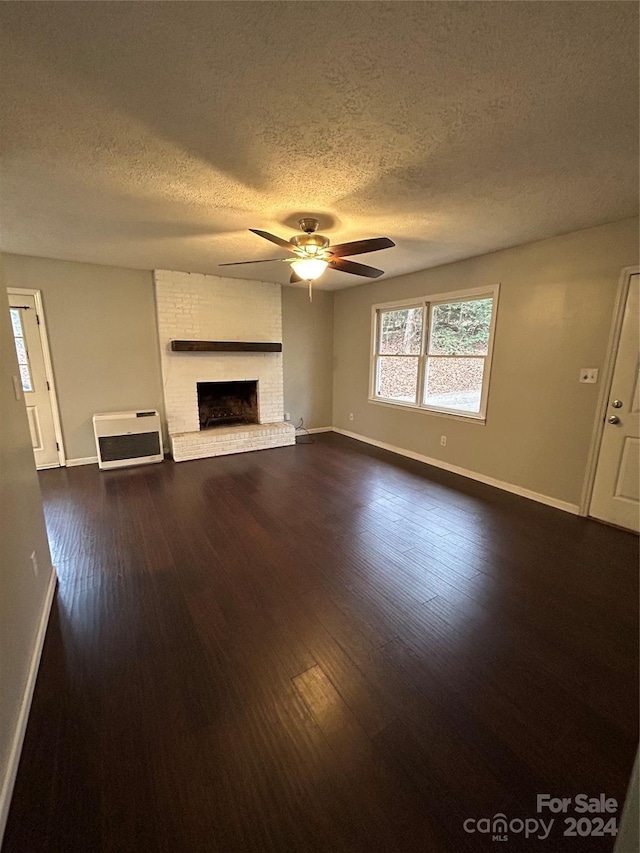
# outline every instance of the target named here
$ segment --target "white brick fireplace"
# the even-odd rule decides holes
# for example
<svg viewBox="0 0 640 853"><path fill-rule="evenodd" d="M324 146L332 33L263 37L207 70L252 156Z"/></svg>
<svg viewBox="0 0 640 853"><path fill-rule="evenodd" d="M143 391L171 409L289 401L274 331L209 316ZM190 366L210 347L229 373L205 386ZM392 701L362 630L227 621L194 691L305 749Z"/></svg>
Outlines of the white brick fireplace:
<svg viewBox="0 0 640 853"><path fill-rule="evenodd" d="M170 343L175 340L203 341L282 342L282 319L280 285L163 270L155 270L156 306L166 415L173 457L179 461L280 446L295 443L295 431L292 425L283 421L283 379L282 352L172 352ZM200 430L196 384L204 382L230 382L248 380L258 381L258 423Z"/></svg>

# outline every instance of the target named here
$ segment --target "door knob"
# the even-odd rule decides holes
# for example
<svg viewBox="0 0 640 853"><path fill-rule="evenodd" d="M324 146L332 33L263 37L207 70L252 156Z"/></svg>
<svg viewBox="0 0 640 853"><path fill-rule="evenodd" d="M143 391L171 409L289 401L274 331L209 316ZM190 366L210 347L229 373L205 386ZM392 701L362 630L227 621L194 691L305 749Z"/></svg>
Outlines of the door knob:
<svg viewBox="0 0 640 853"><path fill-rule="evenodd" d="M612 425L618 424L620 423L620 419L615 415L613 415L607 418L609 424L614 424Z"/></svg>
<svg viewBox="0 0 640 853"><path fill-rule="evenodd" d="M611 403L612 407L618 409L622 407L623 405L622 401L621 401L617 399Z"/></svg>

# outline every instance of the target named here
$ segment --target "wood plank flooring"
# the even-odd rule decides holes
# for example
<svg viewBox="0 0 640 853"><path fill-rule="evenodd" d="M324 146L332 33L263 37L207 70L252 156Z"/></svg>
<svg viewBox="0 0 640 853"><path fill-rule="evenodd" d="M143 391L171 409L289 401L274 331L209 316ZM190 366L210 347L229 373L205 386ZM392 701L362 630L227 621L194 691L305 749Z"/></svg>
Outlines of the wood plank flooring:
<svg viewBox="0 0 640 853"><path fill-rule="evenodd" d="M310 444L202 461L100 472L94 466L41 472L47 523L59 581L2 853L204 853L329 851L462 853L492 848L491 836L463 831L465 818L536 818L536 793L607 795L623 801L636 748L638 677L638 538L328 433ZM559 816L547 841L512 834L509 850L611 851L613 838L567 838Z"/></svg>

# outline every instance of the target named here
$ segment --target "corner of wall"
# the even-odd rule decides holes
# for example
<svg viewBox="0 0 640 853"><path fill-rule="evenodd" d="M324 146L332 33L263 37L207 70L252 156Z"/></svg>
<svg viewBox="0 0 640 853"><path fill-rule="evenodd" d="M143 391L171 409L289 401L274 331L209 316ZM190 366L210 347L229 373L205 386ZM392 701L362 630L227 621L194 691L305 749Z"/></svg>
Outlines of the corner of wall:
<svg viewBox="0 0 640 853"><path fill-rule="evenodd" d="M0 481L0 560L3 568L0 574L0 670L4 675L0 694L0 833L4 829L21 749L55 584L28 424L24 397L14 389L21 388L14 341L6 301L0 319L0 468L2 474ZM34 552L41 570L35 572L31 557ZM4 285L0 258L0 282Z"/></svg>

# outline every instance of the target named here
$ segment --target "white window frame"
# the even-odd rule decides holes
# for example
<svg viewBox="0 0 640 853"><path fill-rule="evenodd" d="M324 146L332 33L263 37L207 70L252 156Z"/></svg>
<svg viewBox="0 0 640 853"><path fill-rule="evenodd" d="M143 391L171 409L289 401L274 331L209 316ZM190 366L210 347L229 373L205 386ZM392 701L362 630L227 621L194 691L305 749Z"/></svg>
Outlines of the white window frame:
<svg viewBox="0 0 640 853"><path fill-rule="evenodd" d="M418 411L428 414L463 420L469 422L484 424L486 419L499 295L500 284L490 286L430 295L414 299L376 304L372 305L369 397L368 401L375 404ZM440 304L447 304L491 297L493 302L487 354L484 358L485 366L482 385L480 409L479 413L464 412L460 410L423 404L426 369L428 359L434 357L427 355L428 336L430 331L433 306ZM423 308L423 315L421 343L418 357L417 402L413 403L386 398L376 394L378 369L380 325L378 319L381 312L409 308Z"/></svg>

